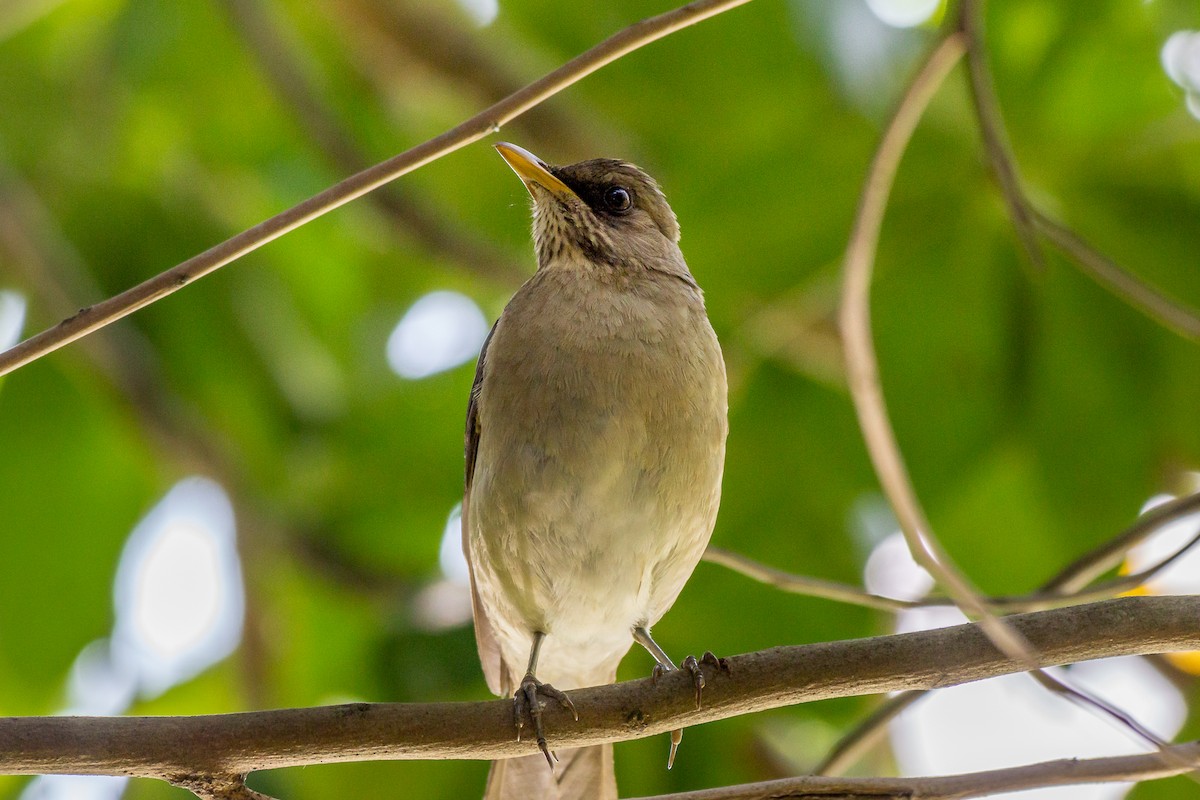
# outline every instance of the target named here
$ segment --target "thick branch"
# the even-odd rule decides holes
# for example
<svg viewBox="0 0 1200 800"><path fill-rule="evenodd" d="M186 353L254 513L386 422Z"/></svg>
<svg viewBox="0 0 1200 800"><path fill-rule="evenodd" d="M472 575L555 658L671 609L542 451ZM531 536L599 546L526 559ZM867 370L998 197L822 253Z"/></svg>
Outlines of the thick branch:
<svg viewBox="0 0 1200 800"><path fill-rule="evenodd" d="M535 743L514 741L510 700L473 703L358 704L209 716L120 718L40 717L0 719L0 774L66 773L140 775L179 781L195 775L240 775L257 769L373 759L494 759L537 752ZM999 653L976 624L906 634L773 649L729 658L730 673L709 674L702 709L694 709L691 677L681 672L608 686L572 691L579 722L554 704L544 712L554 747L568 747L646 737L676 728L772 708L837 697L943 687L1021 671L1019 664ZM1133 597L1007 618L1016 631L1027 638L1045 666L1103 657L1155 653L1200 648L1200 596L1179 597Z"/></svg>
<svg viewBox="0 0 1200 800"><path fill-rule="evenodd" d="M118 295L84 309L60 323L0 353L0 376L8 373L171 294L186 285L243 256L286 233L397 178L499 130L501 126L589 74L632 51L683 28L743 4L750 0L695 0L689 4L629 26L579 56L452 129L402 153L361 172L146 281Z"/></svg>

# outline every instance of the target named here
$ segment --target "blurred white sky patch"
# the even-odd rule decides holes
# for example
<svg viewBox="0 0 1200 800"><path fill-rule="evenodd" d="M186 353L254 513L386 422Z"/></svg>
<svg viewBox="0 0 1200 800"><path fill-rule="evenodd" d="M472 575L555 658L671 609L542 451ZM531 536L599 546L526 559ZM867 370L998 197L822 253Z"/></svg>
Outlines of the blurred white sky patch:
<svg viewBox="0 0 1200 800"><path fill-rule="evenodd" d="M100 639L88 644L80 653L72 666L68 681L68 706L63 713L73 715L103 716L120 714L128 709L136 696L138 687L138 676L114 662L109 639Z"/></svg>
<svg viewBox="0 0 1200 800"><path fill-rule="evenodd" d="M7 349L19 341L24 325L26 306L25 296L17 292L9 290L0 290L0 350Z"/></svg>
<svg viewBox="0 0 1200 800"><path fill-rule="evenodd" d="M111 715L125 713L138 695L155 696L226 657L240 642L244 609L244 594L232 506L222 487L207 478L191 477L177 483L131 532L121 556L114 583L115 623L112 637L91 642L76 657L68 681L66 714ZM21 794L21 800L118 800L126 789L127 778L96 776L42 776L31 782Z"/></svg>
<svg viewBox="0 0 1200 800"><path fill-rule="evenodd" d="M1170 79L1184 90L1187 107L1193 116L1200 119L1200 31L1181 30L1171 35L1165 42L1161 51L1161 59L1164 70Z"/></svg>
<svg viewBox="0 0 1200 800"><path fill-rule="evenodd" d="M1130 550L1127 557L1126 571L1133 573L1142 571L1162 562L1186 546L1200 531L1200 512L1196 512L1164 526L1146 541ZM1193 547L1145 583L1149 593L1162 595L1183 594L1200 594L1200 547ZM1148 501L1142 509L1143 513L1176 498L1170 495L1159 495Z"/></svg>
<svg viewBox="0 0 1200 800"><path fill-rule="evenodd" d="M894 532L882 540L869 555L864 571L865 587L872 593L903 600L918 600L932 590L934 582L931 576L913 560L903 535L899 532Z"/></svg>
<svg viewBox="0 0 1200 800"><path fill-rule="evenodd" d="M21 795L21 800L120 800L128 782L127 777L98 776L52 775L39 777L30 782Z"/></svg>
<svg viewBox="0 0 1200 800"><path fill-rule="evenodd" d="M934 691L901 714L889 727L893 749L904 776L919 776L976 771L1063 758L1094 758L1144 750L1114 723L1048 692L1026 675L1014 675ZM1169 741L1186 719L1186 706L1178 690L1145 660L1135 657L1088 662L1052 672L1069 677L1071 682L1131 714L1142 723ZM1132 788L1125 783L1039 789L1006 795L1024 800L1118 800Z"/></svg>
<svg viewBox="0 0 1200 800"><path fill-rule="evenodd" d="M451 510L443 531L439 552L440 577L422 589L414 601L414 623L425 630L440 630L467 624L472 617L469 570L462 549L461 516L461 503Z"/></svg>
<svg viewBox="0 0 1200 800"><path fill-rule="evenodd" d="M930 5L922 0L852 0L791 0L792 15L798 39L821 59L831 80L840 93L859 110L872 116L881 117L892 107L910 68L920 56L929 40L927 34L885 22L883 14L895 19L912 18L916 13L910 10L905 18L900 7ZM939 3L933 2L933 11L937 10Z"/></svg>
<svg viewBox="0 0 1200 800"><path fill-rule="evenodd" d="M112 638L113 662L137 676L140 693L151 697L193 676L230 654L240 641L243 621L244 595L239 556L236 549L234 516L230 502L220 485L206 478L191 477L177 483L135 528L128 539L119 563L114 588L116 621Z"/></svg>
<svg viewBox="0 0 1200 800"><path fill-rule="evenodd" d="M449 291L434 291L418 299L402 318L388 338L386 352L389 365L401 378L418 379L451 369L473 359L478 353L488 333L489 325L481 310L471 299L460 293Z"/></svg>
<svg viewBox="0 0 1200 800"><path fill-rule="evenodd" d="M866 0L868 7L880 20L893 27L902 28L914 27L929 21L939 10L942 0Z"/></svg>
<svg viewBox="0 0 1200 800"><path fill-rule="evenodd" d="M460 7L464 9L475 23L482 27L490 25L496 18L499 12L499 0L457 0Z"/></svg>
<svg viewBox="0 0 1200 800"><path fill-rule="evenodd" d="M1128 732L1111 721L1048 692L1026 675L1013 675L933 691L898 716L889 728L893 751L903 776L950 774L998 768L1061 758L1092 758L1144 751ZM1168 741L1181 729L1188 711L1181 693L1145 659L1130 657L1079 663L1057 672L1079 687L1123 710ZM864 583L871 592L904 599L917 599L933 589L933 579L912 559L901 534L897 532L878 542L864 568ZM1111 784L1041 789L1007 795L1025 800L1117 800L1128 794L1131 784ZM961 624L967 620L955 607L933 608L906 610L896 614L895 631L906 632ZM1197 531L1195 518L1167 527L1146 544L1145 562L1134 569L1152 565L1183 545ZM1195 588L1200 582L1200 562L1190 562L1179 571ZM1165 497L1152 500L1146 507L1171 499Z"/></svg>
<svg viewBox="0 0 1200 800"><path fill-rule="evenodd" d="M448 579L465 585L469 583L469 571L463 551L461 530L462 510L461 504L457 504L451 511L444 528L439 553L439 563L444 577Z"/></svg>

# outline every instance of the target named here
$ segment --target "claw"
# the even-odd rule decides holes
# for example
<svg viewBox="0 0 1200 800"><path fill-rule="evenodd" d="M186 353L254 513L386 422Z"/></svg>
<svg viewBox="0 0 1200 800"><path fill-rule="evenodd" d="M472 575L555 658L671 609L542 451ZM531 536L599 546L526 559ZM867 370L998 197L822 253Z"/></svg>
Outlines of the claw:
<svg viewBox="0 0 1200 800"><path fill-rule="evenodd" d="M578 722L578 714L570 698L563 692L546 683L539 682L532 673L527 673L521 683L514 696L514 718L517 741L521 741L526 717L532 719L537 744L552 769L557 756L549 749L544 735L543 722L543 710L539 695L555 700L564 708L572 713L574 719Z"/></svg>
<svg viewBox="0 0 1200 800"><path fill-rule="evenodd" d="M677 729L670 732L670 752L669 752L667 768L669 770L672 768L683 733L682 729Z"/></svg>
<svg viewBox="0 0 1200 800"><path fill-rule="evenodd" d="M700 659L700 663L713 668L728 675L731 673L727 658L719 658L710 651L705 651Z"/></svg>
<svg viewBox="0 0 1200 800"><path fill-rule="evenodd" d="M692 677L694 688L696 709L699 710L702 705L702 694L706 683L701 664L694 656L690 655L685 658L681 664L681 668L689 672Z"/></svg>
<svg viewBox="0 0 1200 800"><path fill-rule="evenodd" d="M651 677L654 684L656 686L661 678L671 670L660 663L656 663L652 670Z"/></svg>

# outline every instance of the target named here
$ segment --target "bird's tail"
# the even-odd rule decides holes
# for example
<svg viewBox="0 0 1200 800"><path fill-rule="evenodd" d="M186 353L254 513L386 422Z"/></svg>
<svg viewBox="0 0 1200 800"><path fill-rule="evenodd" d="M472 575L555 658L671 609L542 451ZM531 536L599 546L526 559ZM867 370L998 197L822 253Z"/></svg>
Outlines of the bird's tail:
<svg viewBox="0 0 1200 800"><path fill-rule="evenodd" d="M541 753L493 762L489 775L484 800L616 800L617 796L612 743L556 751L558 759L552 770Z"/></svg>

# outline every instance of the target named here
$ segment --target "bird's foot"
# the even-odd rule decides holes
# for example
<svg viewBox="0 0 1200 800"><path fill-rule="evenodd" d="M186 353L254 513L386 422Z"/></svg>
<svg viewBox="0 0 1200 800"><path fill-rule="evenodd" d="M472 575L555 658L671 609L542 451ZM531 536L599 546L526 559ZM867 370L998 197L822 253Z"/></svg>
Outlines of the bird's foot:
<svg viewBox="0 0 1200 800"><path fill-rule="evenodd" d="M572 702L566 694L547 683L539 682L531 671L526 674L514 696L514 711L517 740L521 741L527 717L532 721L538 747L542 752L551 768L556 757L549 749L544 734L542 715L542 704L539 695L556 701L565 709L571 712L577 722L579 717Z"/></svg>
<svg viewBox="0 0 1200 800"><path fill-rule="evenodd" d="M690 655L685 658L681 664L681 668L689 672L692 676L695 695L695 706L698 711L702 705L702 694L706 684L703 667L708 667L714 670L728 674L730 670L727 660L716 656L710 651L705 651L699 660L694 656Z"/></svg>
<svg viewBox="0 0 1200 800"><path fill-rule="evenodd" d="M706 667L729 674L729 666L726 659L717 657L710 651L706 651L699 659L690 655L682 661L680 668L691 674L695 693L695 702L697 710L701 708L703 690L706 684L703 668ZM667 768L671 769L681 742L683 733L682 729L671 730L670 739L670 749ZM673 670L673 668L658 662L652 670L651 677L656 686L663 675Z"/></svg>

